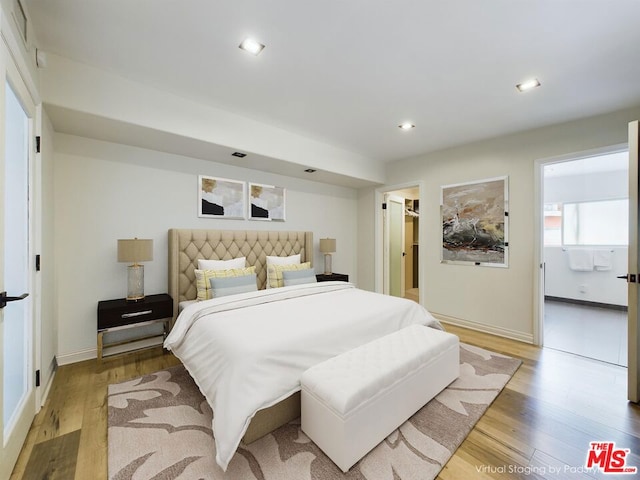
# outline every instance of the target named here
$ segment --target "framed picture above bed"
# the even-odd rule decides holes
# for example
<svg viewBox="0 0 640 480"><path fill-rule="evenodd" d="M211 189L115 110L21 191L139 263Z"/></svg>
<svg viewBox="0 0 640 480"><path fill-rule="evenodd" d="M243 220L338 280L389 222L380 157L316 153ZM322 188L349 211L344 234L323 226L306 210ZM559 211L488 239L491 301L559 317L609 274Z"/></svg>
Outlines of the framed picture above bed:
<svg viewBox="0 0 640 480"><path fill-rule="evenodd" d="M441 190L441 212L442 234L441 262L445 263L500 267L508 267L508 177L504 176L472 182L443 186Z"/></svg>
<svg viewBox="0 0 640 480"><path fill-rule="evenodd" d="M198 216L208 218L246 219L246 183L234 180L200 175L198 178Z"/></svg>
<svg viewBox="0 0 640 480"><path fill-rule="evenodd" d="M253 183L249 183L249 209L250 207L249 218L252 220L277 221L285 221L285 189L281 187Z"/></svg>

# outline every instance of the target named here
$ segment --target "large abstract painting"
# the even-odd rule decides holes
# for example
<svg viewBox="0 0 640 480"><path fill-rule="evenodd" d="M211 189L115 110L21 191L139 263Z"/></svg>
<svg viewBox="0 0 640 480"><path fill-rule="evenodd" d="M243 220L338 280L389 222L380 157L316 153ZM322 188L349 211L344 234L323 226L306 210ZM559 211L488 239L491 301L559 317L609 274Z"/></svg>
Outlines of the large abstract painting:
<svg viewBox="0 0 640 480"><path fill-rule="evenodd" d="M508 176L467 183L443 186L441 200L442 238L442 262L485 266L508 267Z"/></svg>

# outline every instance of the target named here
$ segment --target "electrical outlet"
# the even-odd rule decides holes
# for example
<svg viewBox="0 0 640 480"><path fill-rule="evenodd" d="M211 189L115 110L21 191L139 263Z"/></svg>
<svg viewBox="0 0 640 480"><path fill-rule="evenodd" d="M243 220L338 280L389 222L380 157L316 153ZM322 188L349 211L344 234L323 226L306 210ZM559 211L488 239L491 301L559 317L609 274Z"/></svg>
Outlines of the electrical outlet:
<svg viewBox="0 0 640 480"><path fill-rule="evenodd" d="M587 293L588 289L588 286L586 284L583 284L579 285L579 292L582 293Z"/></svg>

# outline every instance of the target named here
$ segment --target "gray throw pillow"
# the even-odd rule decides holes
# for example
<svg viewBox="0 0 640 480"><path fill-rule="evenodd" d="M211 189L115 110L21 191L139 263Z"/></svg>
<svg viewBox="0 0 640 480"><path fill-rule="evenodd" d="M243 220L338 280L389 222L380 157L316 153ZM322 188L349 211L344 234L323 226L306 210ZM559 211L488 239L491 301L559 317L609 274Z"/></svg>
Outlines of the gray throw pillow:
<svg viewBox="0 0 640 480"><path fill-rule="evenodd" d="M285 286L297 285L309 283L314 283L317 281L314 269L305 269L301 270L282 271L284 287Z"/></svg>
<svg viewBox="0 0 640 480"><path fill-rule="evenodd" d="M256 274L254 274L232 277L218 277L210 278L210 282L213 298L217 298L237 294L257 291L257 285Z"/></svg>

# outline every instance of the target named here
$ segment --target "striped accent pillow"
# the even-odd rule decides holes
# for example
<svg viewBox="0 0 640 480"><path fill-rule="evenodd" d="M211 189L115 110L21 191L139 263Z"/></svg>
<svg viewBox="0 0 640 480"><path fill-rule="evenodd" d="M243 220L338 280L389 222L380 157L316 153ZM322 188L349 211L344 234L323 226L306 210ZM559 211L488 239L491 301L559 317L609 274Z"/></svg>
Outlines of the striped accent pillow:
<svg viewBox="0 0 640 480"><path fill-rule="evenodd" d="M276 288L284 286L283 271L294 271L310 269L311 267L310 262L306 262L299 264L277 265L268 265L267 270L267 280L268 288Z"/></svg>
<svg viewBox="0 0 640 480"><path fill-rule="evenodd" d="M210 278L211 293L213 298L218 298L226 296L257 291L257 275L255 273L236 277L224 277L218 278L214 277Z"/></svg>
<svg viewBox="0 0 640 480"><path fill-rule="evenodd" d="M255 266L250 267L224 270L195 270L197 294L197 300L200 301L210 299L212 298L210 279L213 278L236 277L247 275L255 274Z"/></svg>
<svg viewBox="0 0 640 480"><path fill-rule="evenodd" d="M301 284L316 283L317 279L315 274L315 270L310 268L311 269L297 270L285 270L282 272L283 276L283 280L284 286L300 285Z"/></svg>

